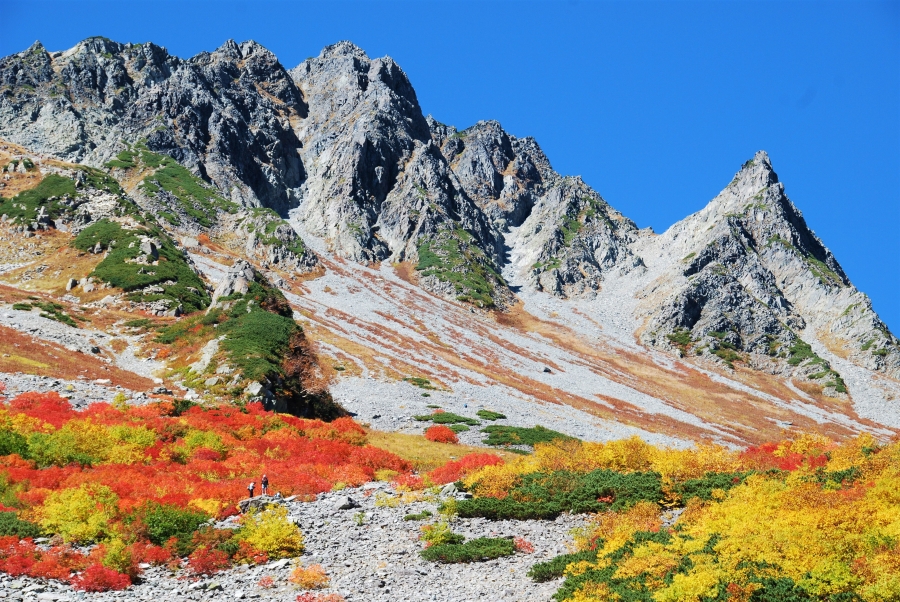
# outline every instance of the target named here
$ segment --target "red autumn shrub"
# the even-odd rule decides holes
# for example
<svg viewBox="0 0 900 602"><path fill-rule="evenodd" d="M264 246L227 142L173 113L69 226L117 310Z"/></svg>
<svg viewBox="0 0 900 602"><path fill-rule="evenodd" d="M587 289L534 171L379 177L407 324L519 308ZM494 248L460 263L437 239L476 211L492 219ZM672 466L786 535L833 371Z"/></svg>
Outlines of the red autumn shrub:
<svg viewBox="0 0 900 602"><path fill-rule="evenodd" d="M422 477L408 473L397 475L391 482L391 486L396 489L400 489L419 490L424 488L425 484L424 480Z"/></svg>
<svg viewBox="0 0 900 602"><path fill-rule="evenodd" d="M127 576L116 571L98 564L93 564L88 567L81 573L74 578L71 582L75 589L88 592L100 592L112 590L121 590L125 589L131 585L131 579Z"/></svg>
<svg viewBox="0 0 900 602"><path fill-rule="evenodd" d="M138 542L130 546L129 550L135 563L147 563L153 565L162 565L168 563L172 558L171 552L162 547L144 542Z"/></svg>
<svg viewBox="0 0 900 602"><path fill-rule="evenodd" d="M200 447L195 450L191 456L191 461L218 461L222 459L222 454L215 450L204 447Z"/></svg>
<svg viewBox="0 0 900 602"><path fill-rule="evenodd" d="M211 575L222 571L230 566L230 558L225 552L207 547L199 547L189 556L188 563L189 570L197 575Z"/></svg>
<svg viewBox="0 0 900 602"><path fill-rule="evenodd" d="M458 481L467 474L483 467L492 465L503 464L503 459L493 454L485 453L473 453L462 457L459 460L447 462L444 466L439 467L427 474L433 484L444 484Z"/></svg>
<svg viewBox="0 0 900 602"><path fill-rule="evenodd" d="M425 438L430 441L444 443L458 443L458 436L449 427L442 425L434 425L425 430Z"/></svg>
<svg viewBox="0 0 900 602"><path fill-rule="evenodd" d="M514 537L514 545L516 550L525 554L530 554L534 552L534 546L530 542L525 539L521 537Z"/></svg>
<svg viewBox="0 0 900 602"><path fill-rule="evenodd" d="M267 562L269 558L266 552L257 549L245 541L241 541L238 550L234 556L234 561L240 563L257 564L263 564Z"/></svg>

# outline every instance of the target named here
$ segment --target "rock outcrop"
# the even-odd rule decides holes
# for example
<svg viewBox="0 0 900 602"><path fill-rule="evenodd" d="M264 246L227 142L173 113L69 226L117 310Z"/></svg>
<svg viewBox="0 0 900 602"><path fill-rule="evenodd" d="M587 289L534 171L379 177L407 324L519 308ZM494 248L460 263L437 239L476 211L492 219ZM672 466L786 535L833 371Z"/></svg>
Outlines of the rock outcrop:
<svg viewBox="0 0 900 602"><path fill-rule="evenodd" d="M186 61L170 55L164 48L151 44L121 44L102 38L89 38L68 51L50 53L38 42L24 52L0 59L0 81L5 93L0 96L0 136L42 153L99 167L123 149L123 143L145 139L149 149L172 157L203 178L215 183L232 200L250 206L264 205L284 212L297 203L294 192L305 178L297 152L299 143L290 123L306 114L305 104L284 68L270 52L252 41L238 45L231 40L212 53L204 52Z"/></svg>

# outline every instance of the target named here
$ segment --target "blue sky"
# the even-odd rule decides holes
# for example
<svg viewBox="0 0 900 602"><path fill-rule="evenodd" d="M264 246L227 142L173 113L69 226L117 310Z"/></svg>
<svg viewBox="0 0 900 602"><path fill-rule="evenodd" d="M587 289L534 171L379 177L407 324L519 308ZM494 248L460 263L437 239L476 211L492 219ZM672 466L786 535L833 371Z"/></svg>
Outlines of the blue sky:
<svg viewBox="0 0 900 602"><path fill-rule="evenodd" d="M742 163L760 149L767 150L788 194L858 287L871 296L875 308L895 333L900 335L900 2L482 2L187 2L29 2L0 0L0 56L23 50L38 38L51 50L66 49L87 36L101 35L123 42L155 41L181 57L216 48L227 39L254 39L274 51L288 69L337 40L350 39L373 56L392 55L410 76L424 112L462 129L480 119L495 119L516 136L534 135L560 173L579 174L612 204L642 227L651 226L658 232L703 206L725 186Z"/></svg>

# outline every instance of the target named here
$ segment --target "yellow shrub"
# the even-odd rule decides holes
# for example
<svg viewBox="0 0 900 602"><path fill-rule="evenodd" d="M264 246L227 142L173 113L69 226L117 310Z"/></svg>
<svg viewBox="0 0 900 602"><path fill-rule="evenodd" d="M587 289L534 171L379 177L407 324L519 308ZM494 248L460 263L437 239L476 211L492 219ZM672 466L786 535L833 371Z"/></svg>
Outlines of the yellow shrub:
<svg viewBox="0 0 900 602"><path fill-rule="evenodd" d="M106 545L106 552L102 560L103 565L124 574L130 574L135 571L132 556L125 543L119 539L114 539Z"/></svg>
<svg viewBox="0 0 900 602"><path fill-rule="evenodd" d="M191 499L188 503L188 505L203 512L208 515L213 517L218 516L223 509L229 505L226 501L215 499L201 499Z"/></svg>
<svg viewBox="0 0 900 602"><path fill-rule="evenodd" d="M303 552L304 546L303 536L298 527L289 520L287 508L279 505L270 507L260 512L247 513L241 520L242 527L237 536L242 541L246 542L255 549L266 553L270 559L288 558L297 556Z"/></svg>
<svg viewBox="0 0 900 602"><path fill-rule="evenodd" d="M321 589L329 586L330 580L322 566L317 564L305 568L301 565L297 564L288 578L288 580L303 589Z"/></svg>
<svg viewBox="0 0 900 602"><path fill-rule="evenodd" d="M108 487L95 484L86 484L79 487L50 493L43 505L37 512L40 524L46 531L58 534L67 542L86 542L99 540L107 537L111 534L110 523L117 515L118 496Z"/></svg>

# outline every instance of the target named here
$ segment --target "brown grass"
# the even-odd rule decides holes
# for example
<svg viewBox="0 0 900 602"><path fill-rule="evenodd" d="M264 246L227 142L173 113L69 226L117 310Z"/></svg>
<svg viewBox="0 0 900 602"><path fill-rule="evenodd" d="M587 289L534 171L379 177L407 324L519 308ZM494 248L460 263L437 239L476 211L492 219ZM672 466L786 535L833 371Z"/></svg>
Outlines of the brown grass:
<svg viewBox="0 0 900 602"><path fill-rule="evenodd" d="M73 352L55 344L34 339L11 328L0 326L0 372L12 373L19 372L42 376L72 380L82 377L89 380L100 379L110 379L113 386L118 385L132 390L143 391L156 386L153 381L105 363L98 358L87 354Z"/></svg>
<svg viewBox="0 0 900 602"><path fill-rule="evenodd" d="M507 462L519 456L510 452L466 445L431 442L420 435L372 430L367 430L368 443L391 452L411 462L419 472L427 472L443 465L447 462L471 453L491 453L501 457Z"/></svg>

